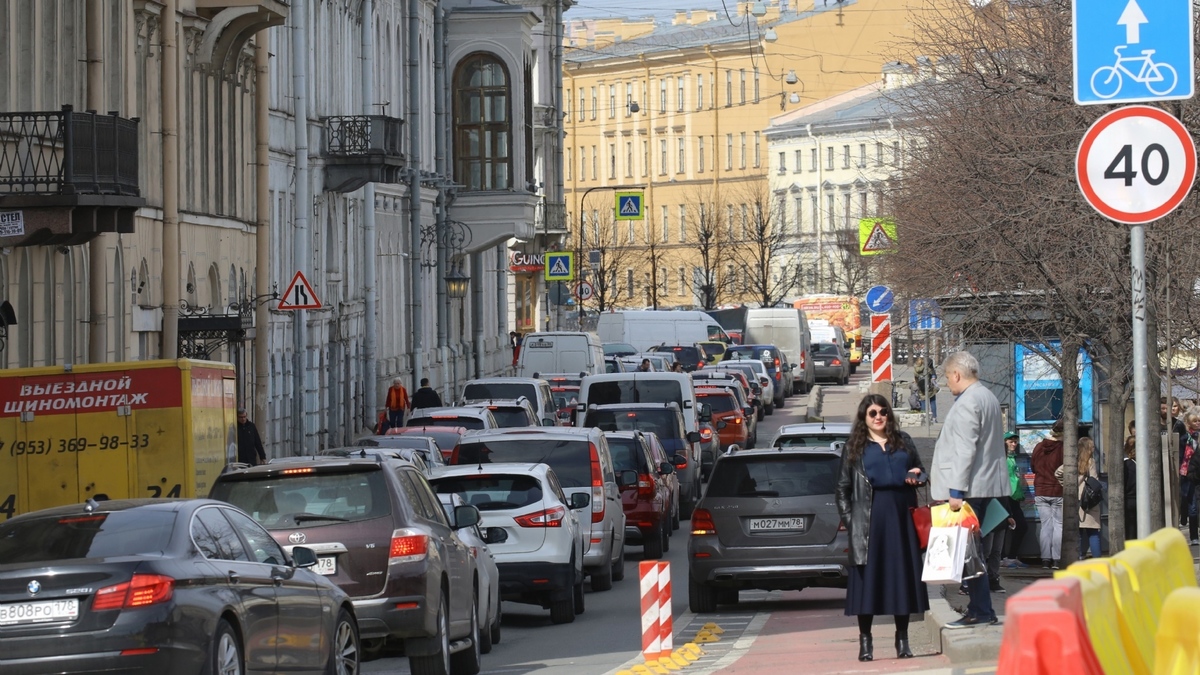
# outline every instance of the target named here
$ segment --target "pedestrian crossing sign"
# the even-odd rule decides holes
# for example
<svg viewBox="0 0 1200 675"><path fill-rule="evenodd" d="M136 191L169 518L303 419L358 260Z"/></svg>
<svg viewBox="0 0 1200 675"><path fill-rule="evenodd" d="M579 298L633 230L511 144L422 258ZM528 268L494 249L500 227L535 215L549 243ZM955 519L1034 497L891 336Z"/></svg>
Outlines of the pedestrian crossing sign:
<svg viewBox="0 0 1200 675"><path fill-rule="evenodd" d="M860 220L859 231L860 255L866 256L894 252L898 248L896 227L895 222L889 219L865 218Z"/></svg>
<svg viewBox="0 0 1200 675"><path fill-rule="evenodd" d="M571 281L575 279L575 273L574 252L548 252L545 254L544 277L546 281Z"/></svg>
<svg viewBox="0 0 1200 675"><path fill-rule="evenodd" d="M632 192L615 192L615 220L642 220L644 217L644 193L641 190Z"/></svg>

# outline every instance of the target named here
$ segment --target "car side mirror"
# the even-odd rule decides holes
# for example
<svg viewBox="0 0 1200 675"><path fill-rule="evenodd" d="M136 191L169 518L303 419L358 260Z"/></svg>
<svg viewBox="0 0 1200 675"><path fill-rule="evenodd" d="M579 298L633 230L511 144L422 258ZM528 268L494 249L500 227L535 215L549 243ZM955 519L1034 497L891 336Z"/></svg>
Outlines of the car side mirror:
<svg viewBox="0 0 1200 675"><path fill-rule="evenodd" d="M453 529L457 530L462 529L476 525L481 521L481 517L477 508L472 505L460 505L455 507L453 514L454 518Z"/></svg>
<svg viewBox="0 0 1200 675"><path fill-rule="evenodd" d="M636 471L630 470L625 470L618 472L616 479L617 485L620 487L632 486L637 484L638 480Z"/></svg>
<svg viewBox="0 0 1200 675"><path fill-rule="evenodd" d="M571 417L571 410L560 410L557 414L558 419L563 420L569 420Z"/></svg>
<svg viewBox="0 0 1200 675"><path fill-rule="evenodd" d="M797 368L797 364L792 363L794 364L790 364L790 370L795 371Z"/></svg>
<svg viewBox="0 0 1200 675"><path fill-rule="evenodd" d="M727 425L726 421L722 420L721 420L716 423L716 428L717 430L721 430L726 429Z"/></svg>
<svg viewBox="0 0 1200 675"><path fill-rule="evenodd" d="M702 421L709 421L712 419L711 406L702 402L699 407L698 418Z"/></svg>
<svg viewBox="0 0 1200 675"><path fill-rule="evenodd" d="M576 510L585 508L590 505L591 495L586 493L575 493L570 496L569 501L569 509Z"/></svg>
<svg viewBox="0 0 1200 675"><path fill-rule="evenodd" d="M297 546L292 549L292 555L293 565L298 568L307 568L315 566L318 562L316 554L311 548L301 546Z"/></svg>
<svg viewBox="0 0 1200 675"><path fill-rule="evenodd" d="M498 544L506 542L508 539L508 535L507 531L499 527L483 528L483 541L488 544Z"/></svg>
<svg viewBox="0 0 1200 675"><path fill-rule="evenodd" d="M680 453L677 453L671 457L670 461L676 468L683 467L687 466L687 459L685 455Z"/></svg>
<svg viewBox="0 0 1200 675"><path fill-rule="evenodd" d="M747 406L743 408L744 416L750 416L755 414L753 406Z"/></svg>
<svg viewBox="0 0 1200 675"><path fill-rule="evenodd" d="M670 462L662 462L659 467L659 474L664 476L674 473L675 469L674 465ZM676 455L677 458L682 459L682 456Z"/></svg>
<svg viewBox="0 0 1200 675"><path fill-rule="evenodd" d="M694 431L692 432L688 432L686 436L686 440L690 443L696 443L702 440L701 433Z"/></svg>
<svg viewBox="0 0 1200 675"><path fill-rule="evenodd" d="M557 426L557 421L554 419L547 418L542 420L542 426Z"/></svg>

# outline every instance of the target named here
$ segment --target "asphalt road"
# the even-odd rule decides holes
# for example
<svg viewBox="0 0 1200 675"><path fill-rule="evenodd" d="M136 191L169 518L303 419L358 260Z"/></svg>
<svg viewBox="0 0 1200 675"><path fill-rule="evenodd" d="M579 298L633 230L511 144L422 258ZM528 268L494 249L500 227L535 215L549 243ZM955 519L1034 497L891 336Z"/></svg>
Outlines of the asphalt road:
<svg viewBox="0 0 1200 675"><path fill-rule="evenodd" d="M586 594L586 611L571 624L551 625L548 611L536 606L505 602L503 606L502 639L483 659L483 674L600 675L611 673L639 656L641 645L639 609L638 563L642 558L640 546L625 547L625 580L615 583L612 591ZM720 644L711 646L705 670L713 671L738 655L732 648L740 634L752 635L762 627L772 610L776 594L744 591L741 606L723 607L717 613L696 617L687 612L687 574L686 551L688 529L685 523L671 538L671 549L664 559L671 562L674 601L675 633L682 638L692 635L703 623L715 622L727 629ZM825 411L830 421L848 421L861 396L858 383L869 376L869 366L858 371L848 386L825 385ZM799 415L806 397L797 395L789 399L785 408L759 422L759 447L767 446L780 425L802 421ZM409 673L408 660L399 654L388 655L363 665L363 673ZM805 611L803 603L788 602L777 606L788 611ZM703 672L700 668L692 668L691 673ZM840 607L840 598L830 600Z"/></svg>

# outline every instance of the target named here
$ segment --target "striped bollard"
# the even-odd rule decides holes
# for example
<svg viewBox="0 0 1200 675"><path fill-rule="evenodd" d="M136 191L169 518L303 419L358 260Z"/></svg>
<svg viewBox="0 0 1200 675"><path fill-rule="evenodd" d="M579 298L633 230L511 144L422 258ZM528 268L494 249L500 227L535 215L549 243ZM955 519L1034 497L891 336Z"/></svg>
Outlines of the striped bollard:
<svg viewBox="0 0 1200 675"><path fill-rule="evenodd" d="M893 380L892 365L892 343L890 333L890 316L886 314L872 314L870 318L872 331L872 348L871 353L872 383L887 382Z"/></svg>
<svg viewBox="0 0 1200 675"><path fill-rule="evenodd" d="M670 657L673 652L673 643L672 596L670 566L669 562L657 562L659 620L658 618L660 649L660 658Z"/></svg>
<svg viewBox="0 0 1200 675"><path fill-rule="evenodd" d="M647 660L655 660L659 658L661 650L660 632L659 625L660 618L659 599L659 563L652 561L641 561L639 565L642 644L643 657Z"/></svg>

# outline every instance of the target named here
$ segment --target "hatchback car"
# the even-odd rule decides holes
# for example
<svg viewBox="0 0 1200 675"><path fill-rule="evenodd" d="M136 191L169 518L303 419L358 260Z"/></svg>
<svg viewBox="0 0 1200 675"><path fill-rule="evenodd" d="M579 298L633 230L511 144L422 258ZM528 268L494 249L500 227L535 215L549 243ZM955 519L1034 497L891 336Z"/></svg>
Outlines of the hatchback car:
<svg viewBox="0 0 1200 675"><path fill-rule="evenodd" d="M472 430L492 429L499 428L499 424L493 414L485 408L460 406L458 407L426 408L415 411L406 422L405 427L442 426L460 426Z"/></svg>
<svg viewBox="0 0 1200 675"><path fill-rule="evenodd" d="M736 445L740 448L752 448L755 440L752 433L751 425L756 423L751 407L741 407L734 392L724 387L701 386L696 389L698 399L710 406L721 447Z"/></svg>
<svg viewBox="0 0 1200 675"><path fill-rule="evenodd" d="M695 344L690 345L662 345L651 347L651 351L673 353L677 361L681 363L682 367L685 372L691 372L695 370L703 368L709 361L708 357L703 348Z"/></svg>
<svg viewBox="0 0 1200 675"><path fill-rule="evenodd" d="M458 426L408 426L389 429L386 436L404 436L427 437L436 441L445 461L447 461L460 442L462 437L469 431L466 427Z"/></svg>
<svg viewBox="0 0 1200 675"><path fill-rule="evenodd" d="M85 503L29 513L0 524L0 672L12 675L52 672L187 673L231 673L287 671L313 673L357 673L361 653L354 607L345 592L315 572L318 558L311 549L296 546L290 555L259 525L238 508L210 500L142 499Z"/></svg>
<svg viewBox="0 0 1200 675"><path fill-rule="evenodd" d="M772 447L792 448L797 447L810 447L827 448L832 443L844 443L848 440L851 428L850 423L800 423L784 425L777 431L771 442Z"/></svg>
<svg viewBox="0 0 1200 675"><path fill-rule="evenodd" d="M524 396L514 399L497 399L469 404L465 407L485 408L491 412L500 428L518 428L543 426L536 410ZM552 426L555 424L547 421L546 425Z"/></svg>
<svg viewBox="0 0 1200 675"><path fill-rule="evenodd" d="M844 385L849 384L850 362L843 346L839 344L821 342L823 343L813 343L811 347L816 379L832 381L837 384Z"/></svg>
<svg viewBox="0 0 1200 675"><path fill-rule="evenodd" d="M580 523L579 512L587 508L591 497L586 493L576 493L568 497L551 468L547 464L498 463L449 467L431 483L440 496L457 495L480 510L483 519L481 524L492 552L496 555L501 597L505 600L538 605L550 611L552 624L568 623L584 611L583 584L584 541L587 525Z"/></svg>
<svg viewBox="0 0 1200 675"><path fill-rule="evenodd" d="M764 364L756 359L735 359L723 361L715 366L716 369L742 372L748 379L759 384L761 391L762 410L765 415L770 415L774 413L775 393L774 384Z"/></svg>
<svg viewBox="0 0 1200 675"><path fill-rule="evenodd" d="M841 442L826 446L781 448L728 452L719 457L703 499L693 513L688 550L689 572L689 606L694 613L713 612L719 603L734 604L741 589L798 590L812 586L846 587L848 538L842 527L834 496L841 460Z"/></svg>
<svg viewBox="0 0 1200 675"><path fill-rule="evenodd" d="M681 492L677 470L671 473L662 475L661 479L666 485L670 495L669 500L673 507L671 518L671 528L673 532L679 529L681 520L680 515L680 500ZM664 461L676 465L675 459L682 459L669 455L654 432L642 432L646 440L651 453L652 465L661 465Z"/></svg>
<svg viewBox="0 0 1200 675"><path fill-rule="evenodd" d="M656 560L662 558L664 552L669 551L673 515L679 506L672 502L672 495L665 477L674 474L674 466L670 461L654 462L646 435L639 431L606 432L615 468L618 472L630 471L637 475L635 481L624 480L621 489L622 504L626 519L626 542L641 543L643 548L643 557L648 560Z"/></svg>
<svg viewBox="0 0 1200 675"><path fill-rule="evenodd" d="M430 436L407 435L393 435L373 436L362 438L357 441L354 446L364 448L381 448L401 450L410 450L416 453L428 467L434 468L446 465L444 459L445 455L435 439ZM342 456L350 456L353 449L339 449L338 454ZM323 454L335 454L328 450Z"/></svg>
<svg viewBox="0 0 1200 675"><path fill-rule="evenodd" d="M464 386L460 400L464 403L475 403L501 399L515 399L523 396L530 402L538 416L540 425L555 426L559 424L549 383L541 378L517 377L490 377L470 380Z"/></svg>
<svg viewBox="0 0 1200 675"><path fill-rule="evenodd" d="M228 471L217 478L209 496L241 507L285 546L305 545L315 551L319 560L315 570L350 594L364 640L371 651L381 650L385 640L400 639L415 673L448 665L454 673L479 671L481 625L479 589L469 548L455 534L455 529L469 527L479 520L475 508L456 509L453 527L422 473L409 463L379 457L363 459L328 458L266 465Z"/></svg>

